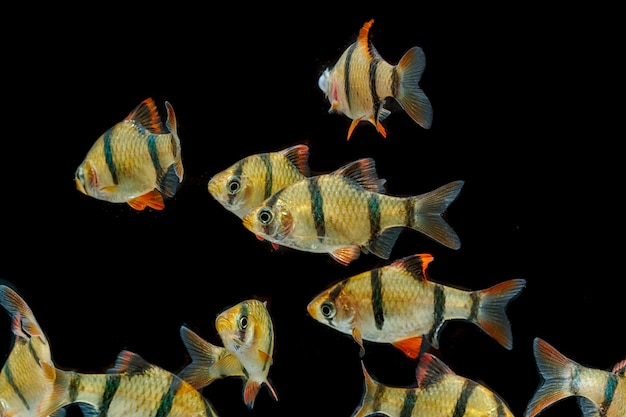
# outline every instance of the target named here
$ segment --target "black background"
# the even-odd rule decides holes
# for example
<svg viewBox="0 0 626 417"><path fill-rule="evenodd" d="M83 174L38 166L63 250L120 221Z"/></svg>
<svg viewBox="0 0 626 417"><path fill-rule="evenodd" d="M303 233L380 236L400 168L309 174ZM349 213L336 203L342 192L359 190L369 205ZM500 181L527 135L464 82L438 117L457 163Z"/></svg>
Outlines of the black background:
<svg viewBox="0 0 626 417"><path fill-rule="evenodd" d="M468 289L480 289L511 278L526 277L528 285L506 310L513 329L513 350L505 349L471 323L450 321L441 334L441 350L434 352L457 373L491 387L520 417L539 382L532 351L533 338L541 337L581 364L607 370L624 357L623 329L623 170L621 150L623 107L611 74L613 56L623 48L611 50L613 10L548 10L531 6L494 9L475 5L356 10L338 15L329 4L277 7L231 3L219 7L146 9L118 8L22 10L5 17L15 23L3 29L3 244L0 276L24 297L49 338L58 367L86 372L105 372L122 349L134 350L150 362L176 373L189 361L178 331L183 323L212 343L220 344L213 322L218 312L247 298L266 299L275 324L276 348L270 375L279 397L277 403L263 387L251 411L243 405L241 379L220 379L202 391L222 416L317 415L350 416L360 402L363 386L357 343L316 322L305 313L309 299L332 283L413 253L428 252L436 258L429 268L431 280ZM411 230L402 233L388 262L366 254L346 268L323 254L300 253L284 248L277 251L251 234L207 193L208 178L247 155L280 149L299 143L309 144L311 170L327 172L359 157L373 157L391 195L421 194L453 180L464 179L465 187L446 215L463 243L459 250L448 249ZM90 198L75 190L73 173L95 139L147 97L171 102L177 114L185 168L184 184L162 212L137 212L124 204L112 204ZM358 127L347 142L348 118L327 114L328 104L316 80L355 39L362 24L373 17L372 41L384 59L395 64L411 46L422 46L427 62L421 85L434 105L433 128L425 131L399 110L384 122L389 134L385 140L368 123ZM365 364L376 379L389 385L408 386L414 382L414 363L391 346L366 343ZM568 399L542 412L544 417L579 414L575 401ZM9 317L5 315L0 348L8 354L12 340Z"/></svg>

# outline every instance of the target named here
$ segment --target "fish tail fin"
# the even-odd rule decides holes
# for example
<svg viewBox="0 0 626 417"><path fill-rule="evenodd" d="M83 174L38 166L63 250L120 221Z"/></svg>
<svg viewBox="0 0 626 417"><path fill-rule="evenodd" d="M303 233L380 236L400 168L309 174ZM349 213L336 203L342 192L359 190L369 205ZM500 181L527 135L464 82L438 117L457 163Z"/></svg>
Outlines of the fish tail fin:
<svg viewBox="0 0 626 417"><path fill-rule="evenodd" d="M506 314L506 308L510 301L517 296L526 284L526 280L522 279L513 279L495 285L487 289L482 290L478 292L480 300L479 310L476 321L479 327L492 337L508 350L512 349L512 335L511 326Z"/></svg>
<svg viewBox="0 0 626 417"><path fill-rule="evenodd" d="M409 197L413 203L414 216L408 226L419 231L449 248L456 249L460 248L460 239L456 233L443 217L449 205L456 199L465 182L459 180L444 185L430 192L416 196Z"/></svg>
<svg viewBox="0 0 626 417"><path fill-rule="evenodd" d="M430 101L419 85L425 66L425 56L423 50L419 47L415 46L405 53L398 64L397 69L399 85L395 98L411 118L417 123L425 129L429 129L432 125L433 111Z"/></svg>
<svg viewBox="0 0 626 417"><path fill-rule="evenodd" d="M200 389L212 383L214 380L234 375L239 376L243 375L239 361L232 360L224 360L225 357L229 357L234 358L224 347L216 346L205 340L185 326L181 326L180 335L183 342L191 359L191 363L185 366L178 374L179 377L187 382L195 388ZM228 366L229 362L232 366Z"/></svg>
<svg viewBox="0 0 626 417"><path fill-rule="evenodd" d="M58 411L71 403L69 396L69 388L72 381L72 372L67 372L56 368L54 365L47 361L40 361L46 383L51 384L53 388L49 395L44 398L39 404L35 415L42 416L57 415Z"/></svg>
<svg viewBox="0 0 626 417"><path fill-rule="evenodd" d="M12 318L12 330L15 335L27 339L33 336L38 336L47 342L46 336L36 320L32 311L26 302L11 288L5 285L0 285L0 303L7 311Z"/></svg>
<svg viewBox="0 0 626 417"><path fill-rule="evenodd" d="M524 415L526 417L533 417L552 404L567 397L574 395L571 389L572 376L575 370L579 365L566 357L546 342L539 338L535 338L533 348L537 366L540 374L543 380L538 388L529 402Z"/></svg>

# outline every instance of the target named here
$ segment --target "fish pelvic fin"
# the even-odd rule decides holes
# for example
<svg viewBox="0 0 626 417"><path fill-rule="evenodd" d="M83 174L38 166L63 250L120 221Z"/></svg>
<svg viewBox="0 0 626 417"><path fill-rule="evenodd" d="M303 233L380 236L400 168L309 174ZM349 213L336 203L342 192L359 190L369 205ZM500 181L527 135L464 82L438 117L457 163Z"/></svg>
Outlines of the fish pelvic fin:
<svg viewBox="0 0 626 417"><path fill-rule="evenodd" d="M572 361L559 352L552 346L540 338L535 338L533 344L533 349L536 362L539 372L543 379L540 385L529 402L525 412L524 417L533 417L552 404L565 398L574 395L570 388L575 368L579 366L576 362Z"/></svg>
<svg viewBox="0 0 626 417"><path fill-rule="evenodd" d="M127 202L132 208L138 211L143 211L146 207L150 207L156 210L164 210L164 203L162 195L158 190L153 190L138 197L131 199Z"/></svg>
<svg viewBox="0 0 626 417"><path fill-rule="evenodd" d="M432 125L433 113L431 102L419 85L425 66L425 55L421 48L416 46L407 51L396 67L399 81L396 96L394 97L401 106L414 121L425 129L429 129Z"/></svg>
<svg viewBox="0 0 626 417"><path fill-rule="evenodd" d="M253 408L256 397L260 389L261 383L258 381L248 379L244 386L243 396L244 402L248 407L249 409Z"/></svg>
<svg viewBox="0 0 626 417"><path fill-rule="evenodd" d="M351 417L366 417L380 410L374 407L379 403L376 393L380 384L371 377L366 368L362 360L361 361L362 370L364 378L364 392L360 403L357 407Z"/></svg>
<svg viewBox="0 0 626 417"><path fill-rule="evenodd" d="M522 279L512 279L493 286L479 292L480 303L476 320L478 326L507 349L511 350L513 344L511 326L506 314L506 309L511 300L517 296L526 285L526 280Z"/></svg>
<svg viewBox="0 0 626 417"><path fill-rule="evenodd" d="M465 182L460 180L451 182L427 193L416 196L408 197L412 203L414 215L407 226L419 231L445 246L455 250L460 248L460 239L456 233L444 218L444 214L449 206L458 196Z"/></svg>
<svg viewBox="0 0 626 417"><path fill-rule="evenodd" d="M429 348L429 344L422 335L417 337L415 337L398 341L392 343L392 345L399 349L406 355L412 359L417 359L421 357Z"/></svg>
<svg viewBox="0 0 626 417"><path fill-rule="evenodd" d="M355 246L349 246L347 247L343 247L332 252L330 252L331 257L335 260L343 265L349 265L353 261L359 258L361 251L359 247Z"/></svg>
<svg viewBox="0 0 626 417"><path fill-rule="evenodd" d="M374 254L379 257L383 259L389 259L392 250L399 236L403 229L399 227L394 227L392 228L386 229L372 239L368 244L366 248L367 251Z"/></svg>

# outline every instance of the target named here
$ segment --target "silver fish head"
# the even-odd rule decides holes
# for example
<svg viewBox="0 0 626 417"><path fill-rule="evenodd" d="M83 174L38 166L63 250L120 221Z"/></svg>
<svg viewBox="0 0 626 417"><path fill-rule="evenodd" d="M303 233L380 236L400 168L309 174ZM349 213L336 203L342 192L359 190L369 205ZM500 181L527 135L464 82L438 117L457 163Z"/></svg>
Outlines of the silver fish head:
<svg viewBox="0 0 626 417"><path fill-rule="evenodd" d="M245 176L235 174L233 169L228 169L213 176L208 183L208 191L213 198L220 203L223 207L237 215L241 219L251 208L248 203L250 199L252 189L248 186L249 182Z"/></svg>
<svg viewBox="0 0 626 417"><path fill-rule="evenodd" d="M317 321L344 333L350 334L352 331L353 323L356 315L354 306L350 303L350 297L337 290L339 283L315 296L307 306L307 311L310 316Z"/></svg>
<svg viewBox="0 0 626 417"><path fill-rule="evenodd" d="M254 209L245 216L242 221L244 226L258 237L273 242L279 243L288 236L293 227L293 217L288 209L278 200L272 203L264 203Z"/></svg>
<svg viewBox="0 0 626 417"><path fill-rule="evenodd" d="M75 183L77 190L86 195L91 196L95 195L98 185L98 177L97 172L94 165L88 160L86 160L78 167L75 173Z"/></svg>

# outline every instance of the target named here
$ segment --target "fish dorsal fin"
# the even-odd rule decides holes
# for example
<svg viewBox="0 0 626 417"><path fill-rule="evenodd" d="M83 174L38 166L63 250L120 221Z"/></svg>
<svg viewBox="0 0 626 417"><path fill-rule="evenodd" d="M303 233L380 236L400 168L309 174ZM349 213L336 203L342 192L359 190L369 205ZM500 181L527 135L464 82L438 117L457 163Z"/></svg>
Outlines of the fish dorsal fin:
<svg viewBox="0 0 626 417"><path fill-rule="evenodd" d="M124 120L131 120L135 121L152 133L159 134L168 133L161 120L156 104L152 98L148 98L140 103Z"/></svg>
<svg viewBox="0 0 626 417"><path fill-rule="evenodd" d="M3 284L0 288L0 303L7 311L12 318L12 330L15 335L26 339L30 336L39 336L46 341L45 335L36 320L32 311L26 302L11 288Z"/></svg>
<svg viewBox="0 0 626 417"><path fill-rule="evenodd" d="M391 266L404 268L416 278L422 278L420 279L427 282L427 277L426 270L429 264L435 258L430 254L422 253L424 254L417 254L408 256L397 260L392 263Z"/></svg>
<svg viewBox="0 0 626 417"><path fill-rule="evenodd" d="M300 173L307 177L310 176L309 157L309 146L302 144L293 146L282 151L284 154L285 158L297 168Z"/></svg>
<svg viewBox="0 0 626 417"><path fill-rule="evenodd" d="M115 365L111 368L107 370L107 373L133 373L142 372L153 367L153 365L148 362L139 355L133 352L126 350L124 350L119 353Z"/></svg>
<svg viewBox="0 0 626 417"><path fill-rule="evenodd" d="M385 179L380 179L376 171L375 162L373 158L363 158L351 162L337 169L333 174L345 177L368 191L380 193L385 193Z"/></svg>
<svg viewBox="0 0 626 417"><path fill-rule="evenodd" d="M626 373L626 359L625 359L620 362L619 362L613 367L612 372L613 373L617 375L618 374L622 374L622 375Z"/></svg>
<svg viewBox="0 0 626 417"><path fill-rule="evenodd" d="M362 48L366 51L366 55L368 58L377 56L378 54L370 41L369 34L370 29L374 22L374 19L371 19L363 25L359 32L357 40L358 46Z"/></svg>
<svg viewBox="0 0 626 417"><path fill-rule="evenodd" d="M417 381L419 387L423 388L435 383L447 375L455 375L455 373L443 362L435 356L429 353L425 352L418 364L416 372Z"/></svg>

